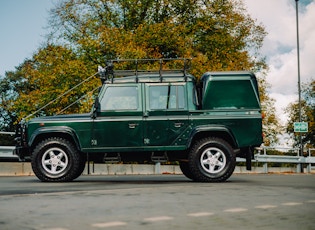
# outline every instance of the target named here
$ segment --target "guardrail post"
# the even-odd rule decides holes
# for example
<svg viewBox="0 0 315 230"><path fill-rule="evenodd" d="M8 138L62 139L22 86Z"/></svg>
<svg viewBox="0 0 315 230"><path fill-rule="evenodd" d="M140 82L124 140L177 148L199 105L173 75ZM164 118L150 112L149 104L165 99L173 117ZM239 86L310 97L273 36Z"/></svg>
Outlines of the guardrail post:
<svg viewBox="0 0 315 230"><path fill-rule="evenodd" d="M268 173L268 164L266 161L263 165L263 171L264 173ZM266 148L264 148L264 155L268 155L266 153Z"/></svg>
<svg viewBox="0 0 315 230"><path fill-rule="evenodd" d="M303 167L301 163L297 163L296 170L297 173L299 173L303 172L302 169L303 171L302 167ZM297 152L297 156L300 156L299 150L300 151L299 149ZM303 154L301 154L301 157L303 157Z"/></svg>
<svg viewBox="0 0 315 230"><path fill-rule="evenodd" d="M161 163L160 162L156 162L155 165L155 174L161 174Z"/></svg>
<svg viewBox="0 0 315 230"><path fill-rule="evenodd" d="M311 171L311 164L310 162L307 166L307 172L310 173ZM310 149L308 149L308 157L310 157L311 156Z"/></svg>
<svg viewBox="0 0 315 230"><path fill-rule="evenodd" d="M264 163L263 166L263 171L264 173L268 173L268 163Z"/></svg>
<svg viewBox="0 0 315 230"><path fill-rule="evenodd" d="M311 173L312 169L312 165L311 160L310 160L307 167L307 172L310 173ZM314 150L315 150L315 149L308 149L308 158L311 159L312 158L311 151Z"/></svg>

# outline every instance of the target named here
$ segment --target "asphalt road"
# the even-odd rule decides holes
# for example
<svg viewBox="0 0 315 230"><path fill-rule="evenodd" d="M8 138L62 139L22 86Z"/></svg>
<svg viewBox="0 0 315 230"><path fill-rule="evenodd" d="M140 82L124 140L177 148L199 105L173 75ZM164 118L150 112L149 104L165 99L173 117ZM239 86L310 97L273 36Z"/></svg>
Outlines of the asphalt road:
<svg viewBox="0 0 315 230"><path fill-rule="evenodd" d="M46 183L40 182L34 177L0 177L0 229L68 230L99 229L196 229L300 229L315 229L315 175L298 174L280 175L276 174L260 175L234 174L226 183L194 183L180 175L100 176L82 176L74 182L66 183Z"/></svg>

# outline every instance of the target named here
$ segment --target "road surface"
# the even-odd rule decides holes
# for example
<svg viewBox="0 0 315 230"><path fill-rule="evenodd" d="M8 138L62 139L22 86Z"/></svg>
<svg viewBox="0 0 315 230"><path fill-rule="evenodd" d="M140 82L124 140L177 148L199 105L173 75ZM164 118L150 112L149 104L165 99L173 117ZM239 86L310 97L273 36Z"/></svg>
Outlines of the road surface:
<svg viewBox="0 0 315 230"><path fill-rule="evenodd" d="M282 175L278 174L258 175L234 174L226 183L195 183L180 175L99 176L82 176L74 182L64 183L44 183L33 177L0 177L0 229L46 230L121 229L219 229L297 229L315 229L315 174L296 174Z"/></svg>

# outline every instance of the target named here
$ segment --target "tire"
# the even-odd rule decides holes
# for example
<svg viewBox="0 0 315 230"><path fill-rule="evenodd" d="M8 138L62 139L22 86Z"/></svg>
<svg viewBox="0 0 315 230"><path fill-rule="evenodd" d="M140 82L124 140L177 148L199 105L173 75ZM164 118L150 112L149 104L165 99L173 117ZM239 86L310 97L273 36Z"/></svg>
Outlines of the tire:
<svg viewBox="0 0 315 230"><path fill-rule="evenodd" d="M71 181L78 177L82 172L84 168L82 165L82 158L79 152L73 144L69 141L65 139L57 137L52 137L44 140L37 145L34 150L32 156L31 163L34 173L41 181L46 182L62 182Z"/></svg>
<svg viewBox="0 0 315 230"><path fill-rule="evenodd" d="M182 172L186 177L193 180L194 178L193 179L193 174L192 174L190 169L189 166L188 162L179 162L179 165Z"/></svg>
<svg viewBox="0 0 315 230"><path fill-rule="evenodd" d="M74 176L73 180L79 177L83 172L85 168L86 162L86 158L84 156L80 155L80 161L79 165L80 163L79 168L77 173L78 174Z"/></svg>
<svg viewBox="0 0 315 230"><path fill-rule="evenodd" d="M202 182L224 182L231 176L234 171L236 163L236 157L234 153L233 149L229 143L219 138L212 137L208 137L200 140L195 143L192 147L189 153L188 160L189 158L189 166L192 176L195 181Z"/></svg>

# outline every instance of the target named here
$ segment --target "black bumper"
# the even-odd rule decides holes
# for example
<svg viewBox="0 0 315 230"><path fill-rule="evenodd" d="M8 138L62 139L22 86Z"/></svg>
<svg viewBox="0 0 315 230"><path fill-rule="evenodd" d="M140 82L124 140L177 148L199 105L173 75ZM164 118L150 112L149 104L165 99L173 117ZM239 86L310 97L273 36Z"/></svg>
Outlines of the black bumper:
<svg viewBox="0 0 315 230"><path fill-rule="evenodd" d="M13 153L13 154L18 156L20 160L24 161L25 160L29 160L30 158L30 153L29 148L18 146L17 145Z"/></svg>
<svg viewBox="0 0 315 230"><path fill-rule="evenodd" d="M30 159L31 152L28 145L27 146L26 127L25 123L20 122L16 127L15 138L16 145L15 146L14 155L16 155L23 161L27 159Z"/></svg>

